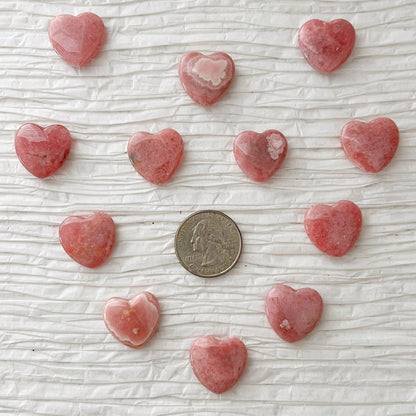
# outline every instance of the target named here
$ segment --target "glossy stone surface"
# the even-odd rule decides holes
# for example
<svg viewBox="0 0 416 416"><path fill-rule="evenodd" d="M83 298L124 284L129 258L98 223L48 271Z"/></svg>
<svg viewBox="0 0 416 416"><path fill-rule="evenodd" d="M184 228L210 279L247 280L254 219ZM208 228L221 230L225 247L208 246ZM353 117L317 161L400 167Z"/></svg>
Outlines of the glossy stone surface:
<svg viewBox="0 0 416 416"><path fill-rule="evenodd" d="M112 250L115 240L115 225L112 219L108 214L101 212L97 212L87 216L71 216L65 219L61 224L59 228L59 234L61 245L69 256L78 263L89 268L94 268L100 266L109 256Z"/></svg>
<svg viewBox="0 0 416 416"><path fill-rule="evenodd" d="M87 64L97 55L101 48L104 41L105 33L105 28L103 22L100 17L92 13L83 13L77 16L67 15L60 15L54 18L49 25L48 32L51 43L53 47L66 63L75 67L80 67Z"/></svg>
<svg viewBox="0 0 416 416"><path fill-rule="evenodd" d="M267 318L271 326L280 338L291 343L299 341L311 332L318 323L322 315L323 308L323 304L321 296L316 290L309 288L304 288L295 290L289 286L280 284L273 287L267 294L265 304L265 310Z"/></svg>
<svg viewBox="0 0 416 416"><path fill-rule="evenodd" d="M32 123L28 123L21 126L17 131L15 137L15 151L20 161L27 170L36 177L43 178L49 176L58 170L62 165L70 150L72 141L69 131L64 126L58 125L52 125L45 128Z"/></svg>
<svg viewBox="0 0 416 416"><path fill-rule="evenodd" d="M342 200L332 206L321 204L313 206L306 212L304 220L304 225L307 235L315 246L326 254L337 257L344 256L355 244L360 234L362 223L362 216L361 211L357 205L350 201Z"/></svg>
<svg viewBox="0 0 416 416"><path fill-rule="evenodd" d="M228 338L220 340L212 336L202 336L195 341L191 347L190 352L190 360L193 371L201 384L214 393L219 394L229 390L239 379L244 371L247 359L247 350L243 342L236 338Z"/></svg>
<svg viewBox="0 0 416 416"><path fill-rule="evenodd" d="M258 133L251 131L245 131L241 133L235 138L233 148L234 156L239 167L250 179L260 182L267 180L277 171L285 159L287 152L287 142L285 136L280 132L276 130L268 130L262 133Z"/></svg>
<svg viewBox="0 0 416 416"><path fill-rule="evenodd" d="M344 64L351 54L353 50L355 42L355 31L353 26L347 21L343 19L337 19L330 22L326 22L316 19L312 19L304 24L300 29L298 35L298 40L299 46L305 58L311 66L320 72L326 74L334 71Z"/></svg>
<svg viewBox="0 0 416 416"><path fill-rule="evenodd" d="M182 138L179 133L172 129L166 129L154 134L143 132L138 132L131 137L128 144L127 151L130 160L134 168L143 178L152 183L157 184L162 184L169 180L181 163L184 147Z"/></svg>
<svg viewBox="0 0 416 416"><path fill-rule="evenodd" d="M200 105L205 106L211 105L218 101L226 92L229 88L235 75L235 66L231 57L225 53L221 52L214 53L210 55L206 55L196 52L189 52L182 56L179 65L179 77L183 87L186 92L194 101Z"/></svg>
<svg viewBox="0 0 416 416"><path fill-rule="evenodd" d="M385 168L390 162L396 153L399 143L399 131L397 126L394 121L388 118L377 118L368 123L357 121L351 121L344 126L341 132L341 143L346 155L356 166L365 171L370 172L378 172Z"/></svg>
<svg viewBox="0 0 416 416"><path fill-rule="evenodd" d="M160 317L160 308L157 298L152 294L148 292L142 292L129 299L115 297L108 299L105 303L103 311L103 319L106 326L109 331L118 341L131 348L139 348L151 340L157 329Z"/></svg>

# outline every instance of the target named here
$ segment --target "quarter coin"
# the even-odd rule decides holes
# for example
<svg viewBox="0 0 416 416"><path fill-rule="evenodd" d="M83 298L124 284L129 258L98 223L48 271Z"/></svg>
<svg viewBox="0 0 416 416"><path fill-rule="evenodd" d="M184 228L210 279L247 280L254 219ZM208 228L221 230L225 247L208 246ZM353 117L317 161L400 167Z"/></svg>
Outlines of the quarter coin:
<svg viewBox="0 0 416 416"><path fill-rule="evenodd" d="M242 248L242 237L239 229L233 220L222 212L213 210L205 210L196 212L185 219L176 232L175 241L175 251L178 259L182 266L191 273L198 276L209 278L218 276L223 274L230 270L237 262L240 256Z"/></svg>

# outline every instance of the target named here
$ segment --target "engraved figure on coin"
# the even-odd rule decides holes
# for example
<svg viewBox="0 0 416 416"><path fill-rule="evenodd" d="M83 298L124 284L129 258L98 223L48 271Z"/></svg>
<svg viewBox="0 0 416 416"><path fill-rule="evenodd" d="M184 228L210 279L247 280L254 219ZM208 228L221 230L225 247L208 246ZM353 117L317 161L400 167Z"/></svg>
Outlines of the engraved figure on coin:
<svg viewBox="0 0 416 416"><path fill-rule="evenodd" d="M226 243L222 230L215 223L210 221L207 219L201 219L193 228L191 242L193 251L201 253L202 256L201 267L207 267L223 264L226 253L225 247Z"/></svg>

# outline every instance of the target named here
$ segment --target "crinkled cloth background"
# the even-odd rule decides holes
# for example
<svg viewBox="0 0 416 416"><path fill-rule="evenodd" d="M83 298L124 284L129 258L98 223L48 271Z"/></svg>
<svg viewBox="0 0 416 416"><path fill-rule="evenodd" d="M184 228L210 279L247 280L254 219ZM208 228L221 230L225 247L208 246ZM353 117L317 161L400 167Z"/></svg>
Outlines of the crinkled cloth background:
<svg viewBox="0 0 416 416"><path fill-rule="evenodd" d="M412 0L327 1L285 0L60 1L2 0L0 4L1 61L0 202L0 413L10 415L205 415L416 415L416 259L416 103L416 2ZM193 211L213 208L222 210L239 224L244 238L243 254L236 268L222 277L206 280L188 274L176 260L173 244L176 227ZM263 311L266 292L276 283L313 287L321 293L326 307L320 324L309 337L291 346L278 338L268 324ZM248 367L237 386L219 397L199 385L188 362L189 346L198 335L238 336L248 345ZM349 198L362 208L364 228L356 248L343 258L333 259L321 253L309 242L302 225L304 212L312 203L328 203ZM343 124L352 119L369 120L380 115L393 118L400 128L402 143L392 163L380 174L367 174L354 167L344 156L338 136ZM65 254L58 241L58 225L67 215L105 209L116 221L118 242L109 261L96 271L80 267ZM145 349L133 351L118 343L106 330L101 317L103 302L111 296L130 296L147 289L159 297L162 313L159 332ZM350 20L357 30L356 48L347 63L333 75L320 75L305 62L296 44L297 29L310 18ZM15 130L26 121L41 124L63 123L71 132L75 141L68 159L58 174L44 180L33 178L19 163L13 148ZM238 74L229 93L214 107L200 108L183 92L177 74L177 64L183 52L193 50L204 52L225 51L234 58ZM65 64L51 48L47 34L48 23L57 14L91 11L103 17L108 35L103 49L90 66L78 71ZM125 152L128 138L138 130L156 131L170 127L184 135L185 154L182 166L168 184L158 187L145 182L132 168ZM245 177L235 164L231 147L236 134L244 130L279 129L286 135L290 147L282 168L265 184L254 183Z"/></svg>

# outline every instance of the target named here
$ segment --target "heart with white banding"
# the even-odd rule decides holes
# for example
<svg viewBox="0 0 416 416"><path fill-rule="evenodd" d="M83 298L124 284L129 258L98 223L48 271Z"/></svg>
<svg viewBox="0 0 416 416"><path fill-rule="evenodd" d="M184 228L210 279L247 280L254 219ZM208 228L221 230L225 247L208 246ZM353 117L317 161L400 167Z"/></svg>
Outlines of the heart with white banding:
<svg viewBox="0 0 416 416"><path fill-rule="evenodd" d="M198 52L189 52L182 56L179 65L179 77L183 87L187 94L198 104L204 106L208 106L213 104L219 100L228 90L233 80L235 73L235 66L231 57L225 53L221 52L214 53L210 55L204 55Z"/></svg>
<svg viewBox="0 0 416 416"><path fill-rule="evenodd" d="M137 349L148 343L155 333L157 329L160 316L160 307L157 298L149 292L142 292L129 299L115 297L108 299L105 303L103 310L103 319L106 326L110 333L120 342L129 347Z"/></svg>

